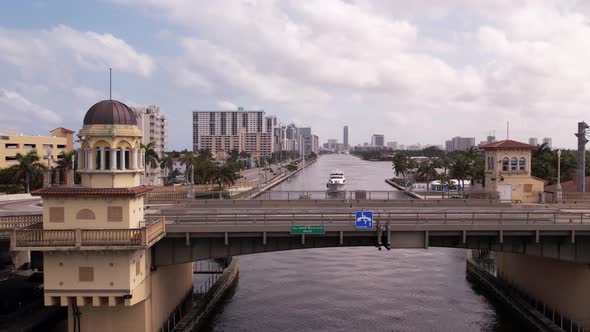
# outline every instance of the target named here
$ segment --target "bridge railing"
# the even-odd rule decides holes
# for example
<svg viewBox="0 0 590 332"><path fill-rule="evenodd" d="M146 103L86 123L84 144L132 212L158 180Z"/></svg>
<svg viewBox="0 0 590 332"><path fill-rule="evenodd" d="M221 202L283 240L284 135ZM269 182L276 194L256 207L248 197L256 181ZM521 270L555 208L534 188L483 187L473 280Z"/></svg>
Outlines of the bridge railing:
<svg viewBox="0 0 590 332"><path fill-rule="evenodd" d="M104 249L111 247L148 247L152 245L165 235L165 222L164 218L160 218L145 227L129 229L68 229L58 230L36 229L17 229L13 231L11 242L13 249L22 249L39 248L39 250L46 250L57 249L65 247L74 247Z"/></svg>
<svg viewBox="0 0 590 332"><path fill-rule="evenodd" d="M348 191L344 190L340 191L314 190L300 191L276 191L267 191L258 195L255 199L260 200L324 200L335 199L358 200L412 200L412 198L403 192L399 191L378 191L356 190L352 190Z"/></svg>
<svg viewBox="0 0 590 332"><path fill-rule="evenodd" d="M465 223L485 223L490 224L515 223L526 224L543 223L548 224L567 223L590 224L590 214L582 212L532 211L501 210L497 211L447 211L374 211L373 216L374 223L387 224L430 223L434 224ZM175 223L233 224L306 224L355 223L355 212L322 212L306 211L302 212L272 211L241 211L243 212L228 213L224 212L212 214L208 213L184 215L167 215L168 219Z"/></svg>
<svg viewBox="0 0 590 332"><path fill-rule="evenodd" d="M0 230L9 230L27 227L32 225L37 224L42 222L42 217L41 213L36 215L22 215L4 216L0 216Z"/></svg>

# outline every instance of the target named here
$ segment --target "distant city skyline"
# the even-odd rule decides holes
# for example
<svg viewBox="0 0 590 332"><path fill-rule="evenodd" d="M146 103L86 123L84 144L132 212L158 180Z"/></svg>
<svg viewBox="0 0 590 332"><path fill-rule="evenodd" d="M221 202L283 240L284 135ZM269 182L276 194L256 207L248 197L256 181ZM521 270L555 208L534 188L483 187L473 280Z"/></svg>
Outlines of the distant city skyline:
<svg viewBox="0 0 590 332"><path fill-rule="evenodd" d="M415 143L439 145L451 136L475 137L477 142L484 141L491 128L498 140L505 138L506 121L510 122L510 139L527 142L529 137L551 137L553 147L575 148L577 121L590 121L585 111L590 92L572 93L585 84L590 71L585 54L590 41L588 26L590 7L581 2L540 1L508 2L425 1L409 5L400 1L272 1L268 2L131 0L65 1L16 1L0 10L0 103L1 129L45 135L47 131L60 126L77 130L87 109L98 101L109 98L109 68L113 69L112 97L131 106L157 105L168 118L169 132L167 149L192 149L192 124L185 120L194 109L260 109L303 126L315 127L320 138L343 137L342 126L349 125L349 145L362 144L375 132L409 146ZM29 126L30 118L36 119L36 127ZM529 45L544 44L543 51Z"/></svg>

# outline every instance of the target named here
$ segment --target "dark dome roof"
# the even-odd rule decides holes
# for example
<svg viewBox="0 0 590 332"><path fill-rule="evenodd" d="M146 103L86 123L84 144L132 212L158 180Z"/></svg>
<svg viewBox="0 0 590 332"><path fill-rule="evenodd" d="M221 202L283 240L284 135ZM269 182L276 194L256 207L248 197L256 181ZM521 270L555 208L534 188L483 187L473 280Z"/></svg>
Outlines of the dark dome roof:
<svg viewBox="0 0 590 332"><path fill-rule="evenodd" d="M110 124L119 125L137 125L136 115L128 106L121 102L114 100L103 100L93 105L87 112L84 118L83 124L86 125Z"/></svg>

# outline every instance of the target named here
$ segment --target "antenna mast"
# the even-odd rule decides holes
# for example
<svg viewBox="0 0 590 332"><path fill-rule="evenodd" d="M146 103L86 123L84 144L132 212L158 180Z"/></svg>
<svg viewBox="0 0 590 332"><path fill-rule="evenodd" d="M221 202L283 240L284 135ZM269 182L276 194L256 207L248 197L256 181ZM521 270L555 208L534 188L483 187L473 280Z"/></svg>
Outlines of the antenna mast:
<svg viewBox="0 0 590 332"><path fill-rule="evenodd" d="M507 138L506 138L508 141L509 137L509 121L507 121Z"/></svg>
<svg viewBox="0 0 590 332"><path fill-rule="evenodd" d="M109 68L109 100L112 100L112 68Z"/></svg>

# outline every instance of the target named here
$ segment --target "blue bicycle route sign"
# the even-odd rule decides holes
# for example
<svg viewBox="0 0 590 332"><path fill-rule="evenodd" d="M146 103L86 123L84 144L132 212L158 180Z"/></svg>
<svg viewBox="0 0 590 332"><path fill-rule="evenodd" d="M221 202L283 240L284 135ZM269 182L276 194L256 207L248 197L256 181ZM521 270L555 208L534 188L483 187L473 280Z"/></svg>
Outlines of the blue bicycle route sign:
<svg viewBox="0 0 590 332"><path fill-rule="evenodd" d="M372 229L373 225L373 215L372 211L356 211L355 216L355 228L358 229Z"/></svg>

